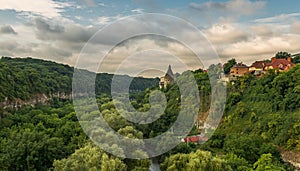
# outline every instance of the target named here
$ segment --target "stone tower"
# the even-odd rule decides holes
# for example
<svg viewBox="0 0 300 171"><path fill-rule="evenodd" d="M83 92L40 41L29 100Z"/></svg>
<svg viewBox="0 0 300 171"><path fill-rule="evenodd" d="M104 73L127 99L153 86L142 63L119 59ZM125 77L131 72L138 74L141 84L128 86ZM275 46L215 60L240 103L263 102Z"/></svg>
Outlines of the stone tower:
<svg viewBox="0 0 300 171"><path fill-rule="evenodd" d="M159 87L162 88L166 89L167 85L171 85L174 84L174 76L173 72L171 68L171 64L170 66L169 64L168 69L165 75L166 76L164 76L160 78Z"/></svg>

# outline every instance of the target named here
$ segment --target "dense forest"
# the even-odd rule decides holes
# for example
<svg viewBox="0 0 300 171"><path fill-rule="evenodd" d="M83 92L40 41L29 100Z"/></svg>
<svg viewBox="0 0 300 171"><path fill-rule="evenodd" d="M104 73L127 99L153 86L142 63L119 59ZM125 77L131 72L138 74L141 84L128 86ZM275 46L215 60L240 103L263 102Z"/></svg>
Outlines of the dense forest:
<svg viewBox="0 0 300 171"><path fill-rule="evenodd" d="M269 171L296 170L292 165L284 161L282 156L286 154L290 160L299 161L300 149L300 80L300 65L298 64L289 71L281 73L271 71L259 78L252 75L247 75L227 83L227 101L223 118L218 128L205 144L181 143L169 152L157 157L161 170L193 171L198 170L218 171L225 170L246 170ZM102 150L90 140L84 132L79 122L71 100L54 98L47 104L41 104L34 106L24 106L18 110L14 109L0 109L1 114L0 127L0 170L140 170L149 170L151 159L136 160L117 157ZM46 61L31 59L19 59L3 58L0 62L0 87L2 100L6 97L11 99L18 98L25 100L31 98L34 93L51 93L56 91L71 92L71 82L73 69L67 66ZM175 122L180 106L180 93L177 83L162 91L166 94L167 104L163 115L153 123L141 125L135 124L123 118L118 112L110 95L109 87L111 79L111 74L98 74L99 82L105 88L98 91L97 103L105 121L116 131L120 134L132 138L149 138L159 135L167 130ZM152 107L149 103L150 93L154 90L158 90L158 79L150 79L138 78L135 83L134 90L130 95L131 105L140 112L148 111ZM208 73L200 69L192 72L198 85L199 93L201 100L199 116L209 110L212 89L209 77L210 70L220 70L219 65L210 67ZM106 138L112 140L110 144L105 144L121 153L123 149L115 145L113 135ZM92 119L98 117L97 112L91 111L79 119ZM182 73L177 79L185 79L186 75ZM195 127L190 134L199 134ZM96 132L101 134L101 128ZM164 148L164 144L161 144L160 148ZM154 112L153 117L157 117Z"/></svg>
<svg viewBox="0 0 300 171"><path fill-rule="evenodd" d="M58 93L71 94L72 90L72 80L74 68L67 65L59 64L54 62L37 59L29 58L16 58L2 57L0 61L0 102L4 101L6 97L9 100L21 99L22 100L28 100L32 98L37 94L53 95ZM114 74L100 73L96 75L96 79L93 80L93 73L86 70L81 70L84 76L83 79L87 82L94 81L97 95L104 94L110 94L110 85ZM158 84L158 79L145 78L141 77L134 78L130 87L130 91L143 91L147 88L155 86ZM130 79L131 77L124 75L119 75L123 79Z"/></svg>

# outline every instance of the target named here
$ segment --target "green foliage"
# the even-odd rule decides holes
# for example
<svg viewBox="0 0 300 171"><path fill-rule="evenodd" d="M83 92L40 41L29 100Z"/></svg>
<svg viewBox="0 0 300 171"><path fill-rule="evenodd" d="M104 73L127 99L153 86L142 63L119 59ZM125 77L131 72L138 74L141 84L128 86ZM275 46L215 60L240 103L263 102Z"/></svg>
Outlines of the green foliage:
<svg viewBox="0 0 300 171"><path fill-rule="evenodd" d="M300 120L294 124L292 128L288 131L289 137L289 138L287 142L287 149L292 150L292 149L296 149L296 150L300 151Z"/></svg>
<svg viewBox="0 0 300 171"><path fill-rule="evenodd" d="M151 78L135 77L133 78L127 75L117 75L105 73L100 73L96 75L95 86L95 91L97 95L108 94L106 95L111 95L111 86L113 78L114 78L116 82L120 82L120 84L121 86L123 81L127 81L132 79L132 81L129 87L130 94L134 94L144 91L148 88L150 88L157 87L159 82L158 78Z"/></svg>
<svg viewBox="0 0 300 171"><path fill-rule="evenodd" d="M299 123L300 114L299 110L300 106L299 101L300 96L298 92L300 83L299 79L300 75L300 66L296 65L290 71L281 73L269 72L261 78L250 77L248 76L239 78L228 85L227 107L221 124L209 141L201 148L219 153L233 155L243 159L249 164L242 163L238 164L231 163L232 168L237 171L239 166L245 167L255 164L252 169L260 170L269 169L274 170L291 169L282 163L279 149L285 149L295 151L299 150L300 145ZM263 154L271 154L271 162L268 163L270 157ZM262 163L267 163L267 166L262 165ZM229 162L229 158L224 159ZM249 170L249 168L244 170Z"/></svg>
<svg viewBox="0 0 300 171"><path fill-rule="evenodd" d="M59 92L66 93L71 93L71 81L73 69L66 65L59 64L52 62L40 60L29 58L12 58L2 57L0 61L0 89L5 91L0 91L0 101L3 101L6 97L10 100L17 98L24 100L30 99L37 94L46 94L48 95Z"/></svg>
<svg viewBox="0 0 300 171"><path fill-rule="evenodd" d="M7 114L4 118L0 120L0 170L14 169L15 170L47 170L52 167L52 162L56 159L60 159L69 155L76 149L83 145L86 140L86 136L83 132L76 118L73 108L70 108L70 104L67 103L59 108L51 108L51 106L41 106L34 108L28 107L24 107L12 114ZM60 115L56 114L58 111Z"/></svg>
<svg viewBox="0 0 300 171"><path fill-rule="evenodd" d="M178 171L201 171L205 170L210 171L231 171L232 169L228 163L224 160L218 157L213 156L210 152L202 151L198 150L195 152L193 152L189 154L177 154L173 155L168 158L161 164L161 168L162 170L171 171L175 170Z"/></svg>
<svg viewBox="0 0 300 171"><path fill-rule="evenodd" d="M226 160L227 164L231 166L232 170L237 171L241 171L250 170L250 167L248 161L246 159L239 157L236 155L230 152L231 153L229 153L222 157L222 158Z"/></svg>
<svg viewBox="0 0 300 171"><path fill-rule="evenodd" d="M277 58L287 58L291 56L291 54L287 52L285 52L279 51L281 52L277 52L275 56Z"/></svg>
<svg viewBox="0 0 300 171"><path fill-rule="evenodd" d="M38 94L44 94L49 96L57 93L61 93L70 94L72 90L72 81L74 68L66 65L60 64L53 62L36 59L28 58L16 58L2 57L0 61L0 90L6 90L0 92L0 102L4 101L6 97L9 100L13 100L17 99L26 100L30 99L34 97ZM84 70L80 70L81 75L82 73L82 78L81 78L84 83L91 83L95 82L96 94L99 95L106 94L110 95L111 89L110 87L112 79L114 75L113 74L101 73L96 75L96 80L94 80L94 75L90 72ZM122 79L133 79L130 88L130 92L134 93L136 92L143 91L147 88L157 86L158 84L158 79L146 78L139 77L133 78L126 75L121 76L116 76ZM88 90L83 89L84 93ZM82 88L86 86L81 84Z"/></svg>
<svg viewBox="0 0 300 171"><path fill-rule="evenodd" d="M300 55L297 55L292 58L292 62L295 64L300 63Z"/></svg>
<svg viewBox="0 0 300 171"><path fill-rule="evenodd" d="M60 160L55 160L53 164L54 168L54 171L77 170L84 170L99 171L97 170L106 171L126 171L127 167L123 161L118 158L115 157L107 154L98 147L94 145L91 143L87 143L85 146L77 150L67 158Z"/></svg>
<svg viewBox="0 0 300 171"><path fill-rule="evenodd" d="M229 60L224 64L223 69L224 67L224 72L225 74L229 74L230 72L230 68L232 67L237 63L235 59L234 58Z"/></svg>
<svg viewBox="0 0 300 171"><path fill-rule="evenodd" d="M52 161L56 158L60 158L63 157L65 148L62 138L54 137L50 137L47 133L42 130L45 129L41 123L35 129L33 125L28 124L26 128L14 127L8 130L10 135L5 138L1 138L0 143L0 150L1 154L0 157L1 169L15 168L17 170L45 170L50 167L51 167L51 163L48 161Z"/></svg>
<svg viewBox="0 0 300 171"><path fill-rule="evenodd" d="M261 78L249 76L242 77L228 84L228 92L226 110L221 124L206 144L200 145L182 143L172 150L159 158L162 170L279 170L290 169L281 162L279 149L300 151L300 114L299 110L300 104L300 65L296 65L290 71L282 73L269 72ZM34 108L25 105L19 110L0 110L1 114L0 127L0 170L46 170L50 169L59 170L147 170L150 164L149 160L137 160L123 159L107 154L91 143L87 139L79 124L71 103L55 98L50 105L38 105ZM155 111L150 117L154 118L161 112L161 117L150 124L138 125L127 120L115 109L115 103L129 115L134 115L135 111L126 111L128 104L124 104L119 101L112 101L109 95L112 75L108 74L98 74L96 81L97 102L103 117L110 126L121 135L133 138L149 138L159 135L169 129L175 121L180 110L182 97L177 84L170 86L164 91L167 101L167 106L164 111L160 111L158 106L148 104L150 93L154 90L151 86L157 86L157 79L134 78L134 83L131 84L130 93L131 103L137 111L144 112L154 107ZM0 92L0 99L7 98L11 99L18 98L25 100L31 98L35 93L71 92L70 81L74 69L70 67L46 61L36 60L28 58L20 59L3 58L0 62L0 86L3 91ZM199 113L207 112L210 108L212 87L207 73L201 70L195 70L193 75L198 85L199 95L201 100ZM92 132L107 140L111 143L101 144L123 154L124 150L117 146L115 136L100 128ZM100 116L98 111L91 111L80 117L84 120L93 120ZM220 65L210 67L208 72L221 73ZM233 59L223 66L228 69L237 62ZM159 145L158 149L163 149L170 141L166 136L165 142ZM183 74L177 77L178 81L188 79L187 75ZM129 80L130 76L119 76ZM210 150L211 152L202 151L198 149ZM190 90L184 86L183 91ZM137 144L133 143L131 149ZM212 77L218 77L218 73Z"/></svg>
<svg viewBox="0 0 300 171"><path fill-rule="evenodd" d="M262 141L260 137L254 136L249 136L245 135L241 136L241 135L232 134L228 136L225 138L224 150L229 153L230 152L236 154L236 155L246 159L248 161L252 163L256 161L259 157L260 146L262 143Z"/></svg>
<svg viewBox="0 0 300 171"><path fill-rule="evenodd" d="M284 168L279 166L274 162L272 158L272 154L268 153L269 154L262 154L260 158L259 158L257 162L254 163L253 167L255 171L282 171L286 170Z"/></svg>

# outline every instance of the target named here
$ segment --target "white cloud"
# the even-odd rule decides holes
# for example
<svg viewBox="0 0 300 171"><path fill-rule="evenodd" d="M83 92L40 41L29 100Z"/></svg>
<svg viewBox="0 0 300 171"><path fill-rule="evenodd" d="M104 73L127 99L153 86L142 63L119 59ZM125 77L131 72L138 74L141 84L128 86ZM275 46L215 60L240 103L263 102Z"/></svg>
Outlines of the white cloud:
<svg viewBox="0 0 300 171"><path fill-rule="evenodd" d="M273 26L266 24L261 24L257 25L252 25L249 27L252 34L260 37L272 37L275 33L277 29Z"/></svg>
<svg viewBox="0 0 300 171"><path fill-rule="evenodd" d="M248 41L244 41L232 44L228 44L224 49L219 51L219 54L224 57L230 58L235 57L241 61L248 62L248 65L249 64L256 60L261 60L264 58L271 58L276 52L281 51L288 51L286 52L294 53L299 52L300 48L300 47L299 43L295 43L300 41L300 37L299 35L291 34L287 34L279 37L276 36L270 37L261 38L263 37L257 37Z"/></svg>
<svg viewBox="0 0 300 171"><path fill-rule="evenodd" d="M249 34L241 28L239 28L233 24L231 23L217 23L208 29L204 30L204 33L212 43L218 43L216 44L223 43L229 43L238 42L244 40L246 40Z"/></svg>
<svg viewBox="0 0 300 171"><path fill-rule="evenodd" d="M253 21L255 22L262 23L274 23L285 22L290 21L290 20L295 18L296 17L300 17L300 13L291 13L287 14L282 14L271 17L257 19Z"/></svg>
<svg viewBox="0 0 300 171"><path fill-rule="evenodd" d="M80 20L84 18L81 16L75 16L74 18L78 20Z"/></svg>
<svg viewBox="0 0 300 171"><path fill-rule="evenodd" d="M248 15L252 14L257 11L265 7L266 3L265 1L257 1L253 2L249 0L229 0L231 1L223 2L211 2L213 1L202 3L191 3L190 6L192 8L202 12L207 12L212 10L213 13L216 12L233 13L239 15Z"/></svg>
<svg viewBox="0 0 300 171"><path fill-rule="evenodd" d="M95 21L96 20L92 20L93 24L96 25L106 25L118 20L119 19L123 18L125 16L119 15L115 16L105 16L97 17L99 18Z"/></svg>
<svg viewBox="0 0 300 171"><path fill-rule="evenodd" d="M102 25L105 25L111 22L111 18L107 16L101 16L103 17L99 17L97 20L98 23Z"/></svg>
<svg viewBox="0 0 300 171"><path fill-rule="evenodd" d="M300 34L300 21L297 21L293 23L290 27L290 29L291 33Z"/></svg>
<svg viewBox="0 0 300 171"><path fill-rule="evenodd" d="M249 64L256 60L268 59L270 58L279 51L286 51L292 53L296 53L300 52L300 43L296 43L300 41L300 20L294 21L294 18L292 23L291 19L287 22L283 21L276 23L245 22L241 23L232 23L228 22L226 23L222 22L214 23L211 27L202 30L215 47L220 57L225 61L231 58L235 58L239 61L242 61Z"/></svg>
<svg viewBox="0 0 300 171"><path fill-rule="evenodd" d="M27 15L30 14L42 16L49 18L58 17L60 17L62 12L63 12L65 7L70 6L70 4L68 3L59 2L51 0L7 0L9 1L4 0L0 2L0 10L14 10L19 13Z"/></svg>
<svg viewBox="0 0 300 171"><path fill-rule="evenodd" d="M140 14L143 13L143 9L139 8L137 8L132 10L131 11L131 12Z"/></svg>
<svg viewBox="0 0 300 171"><path fill-rule="evenodd" d="M16 35L18 33L16 32L15 31L10 25L3 25L5 26L0 26L0 34L12 34Z"/></svg>

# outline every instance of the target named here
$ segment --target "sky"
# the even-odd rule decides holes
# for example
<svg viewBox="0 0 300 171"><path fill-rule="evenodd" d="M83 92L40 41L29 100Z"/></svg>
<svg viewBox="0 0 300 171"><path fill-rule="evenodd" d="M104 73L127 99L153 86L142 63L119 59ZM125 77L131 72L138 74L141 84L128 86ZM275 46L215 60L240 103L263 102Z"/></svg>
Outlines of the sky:
<svg viewBox="0 0 300 171"><path fill-rule="evenodd" d="M128 20L131 16L142 15L150 13L164 14L176 17L194 26L201 32L203 41L209 43L203 43L199 49L214 49L223 64L229 59L234 58L239 62L243 62L249 65L256 60L269 59L279 51L286 51L292 54L300 52L300 1L290 0L285 1L269 0L212 0L208 1L200 0L76 0L11 0L7 1L1 0L0 5L0 56L21 57L29 57L45 59L75 66L81 57L86 59L82 66L92 70L96 68L102 72L114 72L118 69L125 73L135 75L131 68L137 68L137 72L149 67L149 72L144 72L145 76L157 76L163 73L152 71L156 69L166 70L169 63L174 66L176 72L181 72L187 69L207 68L209 64L205 62L201 64L194 61L193 56L182 40L195 41L194 45L199 44L196 32L192 32L184 25L177 24L175 20L171 22L160 18L132 18ZM139 32L148 30L148 26L158 30L166 30L180 39L179 41L155 36L137 36L124 40L120 39L129 32L134 31ZM102 61L100 70L97 56L107 54L112 57ZM107 31L101 37L93 35L103 29ZM202 53L206 61L210 60L209 52ZM82 49L89 43L90 50ZM124 20L123 24L117 24L120 20ZM120 44L111 44L120 40ZM93 36L99 39L92 41Z"/></svg>

